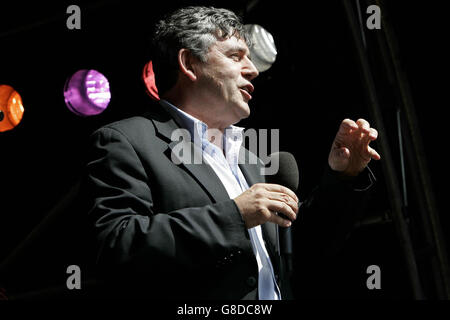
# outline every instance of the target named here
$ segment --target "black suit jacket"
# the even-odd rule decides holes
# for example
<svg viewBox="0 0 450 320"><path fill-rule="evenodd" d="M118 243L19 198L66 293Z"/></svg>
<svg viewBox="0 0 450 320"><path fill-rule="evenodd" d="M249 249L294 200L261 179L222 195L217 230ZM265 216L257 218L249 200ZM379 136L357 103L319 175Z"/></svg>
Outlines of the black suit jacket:
<svg viewBox="0 0 450 320"><path fill-rule="evenodd" d="M101 128L94 133L87 168L87 192L89 199L89 219L96 242L95 252L98 271L109 287L108 292L115 296L187 299L257 299L258 269L246 228L235 202L230 199L220 180L207 164L182 163L177 165L172 161L173 149L178 142L171 140L172 132L179 127L172 117L156 103L145 115L119 121ZM356 202L353 187L349 185L343 189L340 180L328 172L317 190L302 206L301 219L311 227L318 226L328 219L330 205L338 216L340 211L345 212L345 219L333 218L332 224L341 227L344 234L348 230L341 221L352 221L353 215L346 206ZM268 250L278 279L282 270L277 247L277 226L267 222L262 227L265 244ZM261 164L251 164L247 162L240 167L249 185L264 181L264 176L260 175ZM330 247L330 243L335 244L337 235L331 233L322 238L319 233L320 241L308 239L317 242L324 242L324 247ZM202 152L189 141L192 154ZM286 284L281 286L284 297ZM326 212L315 217L317 211ZM246 157L250 156L248 151L244 150Z"/></svg>

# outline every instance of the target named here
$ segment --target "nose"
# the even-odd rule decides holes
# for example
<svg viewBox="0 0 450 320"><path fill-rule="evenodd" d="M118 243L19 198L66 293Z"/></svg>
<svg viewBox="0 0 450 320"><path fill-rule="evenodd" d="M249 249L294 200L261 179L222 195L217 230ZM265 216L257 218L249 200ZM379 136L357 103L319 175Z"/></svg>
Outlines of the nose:
<svg viewBox="0 0 450 320"><path fill-rule="evenodd" d="M243 65L242 74L246 79L250 81L257 77L259 74L259 72L251 60L247 57L245 57L245 64Z"/></svg>

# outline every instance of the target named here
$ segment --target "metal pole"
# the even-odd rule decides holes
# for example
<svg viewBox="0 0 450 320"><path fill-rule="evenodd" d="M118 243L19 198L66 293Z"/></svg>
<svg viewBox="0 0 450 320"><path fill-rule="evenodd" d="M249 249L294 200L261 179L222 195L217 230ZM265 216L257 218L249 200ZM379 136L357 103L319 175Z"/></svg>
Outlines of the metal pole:
<svg viewBox="0 0 450 320"><path fill-rule="evenodd" d="M425 201L422 195L423 186L419 183L419 169L414 160L414 154L411 140L409 137L409 132L406 128L404 121L405 117L400 115L402 104L400 96L396 77L393 64L391 60L391 55L387 46L385 38L382 32L376 32L375 35L377 42L376 44L383 62L384 70L388 83L395 91L398 100L395 103L397 110L397 126L398 132L402 172L404 203L404 214L407 222L409 222L409 215L407 215L408 204L405 184L406 174L404 164L408 165L409 169L409 180L414 190L417 203L417 210L419 211L421 220L417 222L423 231L425 236L425 245L427 250L422 252L434 253L434 242ZM434 281L436 286L436 293L437 297L445 297L442 278L438 260L436 254L432 254L430 258ZM382 17L386 21L389 14L384 6ZM366 0L367 7L371 4L370 0ZM423 256L417 256L418 260ZM430 246L432 250L428 250ZM404 143L404 148L401 147Z"/></svg>
<svg viewBox="0 0 450 320"><path fill-rule="evenodd" d="M398 50L397 41L387 14L382 14L382 28L391 58L392 64L396 78L401 99L403 111L407 123L409 143L408 147L411 147L412 158L408 159L414 163L412 165L418 169L413 171L417 176L417 178L421 192L421 199L424 203L423 207L425 214L429 219L433 245L437 256L441 280L445 291L440 298L450 299L450 272L445 242L443 238L438 211L426 160L425 154L410 88L405 74L401 66ZM376 0L377 5L385 11L384 0Z"/></svg>
<svg viewBox="0 0 450 320"><path fill-rule="evenodd" d="M392 211L392 218L400 241L400 245L403 251L414 299L423 299L425 298L423 293L409 231L408 226L403 217L402 208L402 196L397 178L398 176L396 172L385 128L376 93L375 85L369 64L359 32L356 16L350 1L342 1L356 47L363 80L365 84L369 101L369 111L379 133L378 145L383 158L382 162L383 170L385 174L386 184Z"/></svg>

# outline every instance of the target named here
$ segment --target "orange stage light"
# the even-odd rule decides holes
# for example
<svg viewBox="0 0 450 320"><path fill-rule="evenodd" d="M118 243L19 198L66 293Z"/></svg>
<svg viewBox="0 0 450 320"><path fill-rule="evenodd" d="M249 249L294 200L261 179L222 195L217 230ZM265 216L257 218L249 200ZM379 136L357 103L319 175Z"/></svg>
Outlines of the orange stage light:
<svg viewBox="0 0 450 320"><path fill-rule="evenodd" d="M11 86L5 85L0 85L0 132L8 131L16 127L21 121L24 113L24 109L21 97L18 92L14 90Z"/></svg>

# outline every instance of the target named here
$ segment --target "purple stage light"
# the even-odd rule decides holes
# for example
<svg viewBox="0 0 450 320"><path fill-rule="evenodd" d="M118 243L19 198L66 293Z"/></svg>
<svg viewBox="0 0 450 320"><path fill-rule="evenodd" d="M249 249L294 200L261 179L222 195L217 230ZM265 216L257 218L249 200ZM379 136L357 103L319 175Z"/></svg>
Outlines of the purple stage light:
<svg viewBox="0 0 450 320"><path fill-rule="evenodd" d="M91 116L99 114L107 108L111 98L109 83L106 77L96 70L79 70L68 79L65 86L64 91L65 102L70 111L80 116Z"/></svg>

